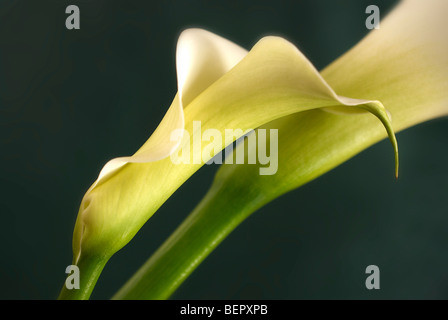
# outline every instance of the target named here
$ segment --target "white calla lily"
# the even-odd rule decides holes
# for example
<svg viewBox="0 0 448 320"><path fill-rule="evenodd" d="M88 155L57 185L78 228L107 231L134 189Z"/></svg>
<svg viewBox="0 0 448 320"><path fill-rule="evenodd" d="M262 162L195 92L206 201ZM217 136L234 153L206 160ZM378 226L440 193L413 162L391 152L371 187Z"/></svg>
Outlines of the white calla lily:
<svg viewBox="0 0 448 320"><path fill-rule="evenodd" d="M349 116L329 113L314 109L283 117L263 125L263 129L275 128L279 131L278 152L278 172L271 176L260 176L257 166L246 164L224 165L219 169L212 186L207 194L190 215L156 252L113 298L120 299L166 299L227 235L251 214L266 203L330 170L375 143L385 138L386 133L377 120L367 114ZM393 130L398 131L428 120L448 115L448 39L445 33L445 13L448 9L448 1L440 0L423 1L415 0L406 0L396 7L381 24L381 28L373 31L356 46L323 70L321 74L328 84L310 68L306 61L288 77L290 85L297 85L297 80L301 79L302 92L314 92L310 99L321 102L331 100L347 105L345 98L340 99L332 93L336 92L344 96L367 99L362 101L380 101L391 113ZM345 107L331 108L324 110L351 112ZM299 56L291 54L287 59L291 62ZM256 150L248 149L247 157ZM311 101L301 100L305 104Z"/></svg>

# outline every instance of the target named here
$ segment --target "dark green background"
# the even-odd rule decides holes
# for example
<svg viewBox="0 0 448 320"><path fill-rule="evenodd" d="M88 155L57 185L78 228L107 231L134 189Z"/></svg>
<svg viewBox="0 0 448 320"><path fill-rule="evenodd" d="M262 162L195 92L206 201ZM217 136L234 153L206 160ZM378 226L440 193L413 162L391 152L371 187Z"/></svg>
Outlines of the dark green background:
<svg viewBox="0 0 448 320"><path fill-rule="evenodd" d="M283 36L296 44L320 70L351 47L367 33L365 7L377 3L383 16L396 1L323 0L271 1L68 1L54 0L40 1L0 0L0 208L1 212L0 299L55 299L65 279L65 267L71 263L71 236L80 200L107 160L114 157L132 154L148 137L160 121L176 91L175 46L179 32L188 27L202 27L224 36L249 49L262 36L272 34ZM398 135L401 159L401 175L397 183L393 177L393 158L390 143L383 141L313 182L280 198L261 209L229 236L177 291L173 299L369 299L448 298L448 216L446 206L448 186L447 118L417 126ZM107 299L129 278L193 208L209 187L216 166L205 166L174 194L126 247L112 258L100 278L92 298ZM371 264L379 265L381 272L381 290L370 291L365 288L365 268ZM69 31L65 27L65 6L76 3L81 11L81 29Z"/></svg>

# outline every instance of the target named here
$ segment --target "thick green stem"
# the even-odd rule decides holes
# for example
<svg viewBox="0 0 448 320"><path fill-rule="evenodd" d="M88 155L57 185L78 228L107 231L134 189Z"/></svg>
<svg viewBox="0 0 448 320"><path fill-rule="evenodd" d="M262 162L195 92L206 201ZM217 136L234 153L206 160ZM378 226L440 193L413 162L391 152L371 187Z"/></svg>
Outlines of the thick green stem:
<svg viewBox="0 0 448 320"><path fill-rule="evenodd" d="M107 258L101 258L89 256L84 257L82 255L76 265L79 269L79 289L68 289L65 282L58 298L60 300L88 300L91 294L102 271L108 260Z"/></svg>
<svg viewBox="0 0 448 320"><path fill-rule="evenodd" d="M149 299L156 300L167 299L195 269L225 238L233 230L249 215L256 209L246 202L236 203L229 203L226 197L215 196L222 194L224 187L226 193L237 194L246 190L239 190L236 186L228 187L218 182L214 184L202 201L189 216L142 267L138 271L115 295L112 299Z"/></svg>
<svg viewBox="0 0 448 320"><path fill-rule="evenodd" d="M349 120L354 118L320 111L310 111L286 118L277 123L282 129L279 133L279 169L275 175L259 177L258 166L248 165L231 165L218 171L211 188L204 198L188 217L154 254L120 290L113 298L118 299L167 299L221 241L245 219L256 210L276 197L313 179L360 151L358 145L365 146L374 141L354 140L352 129L345 121L332 121L336 118ZM366 125L360 119L376 124L371 136L373 140L385 135L384 130L372 117L358 117L356 123L361 131ZM291 140L296 141L298 136L302 144L290 149Z"/></svg>
<svg viewBox="0 0 448 320"><path fill-rule="evenodd" d="M123 287L113 298L118 299L167 299L220 242L245 219L252 213L265 204L283 194L298 187L330 170L372 144L386 136L384 128L370 115L359 115L355 116L337 115L315 110L280 119L267 125L278 129L278 170L275 175L259 176L259 166L249 165L224 165L217 172L212 187L200 203L190 215L172 235Z"/></svg>

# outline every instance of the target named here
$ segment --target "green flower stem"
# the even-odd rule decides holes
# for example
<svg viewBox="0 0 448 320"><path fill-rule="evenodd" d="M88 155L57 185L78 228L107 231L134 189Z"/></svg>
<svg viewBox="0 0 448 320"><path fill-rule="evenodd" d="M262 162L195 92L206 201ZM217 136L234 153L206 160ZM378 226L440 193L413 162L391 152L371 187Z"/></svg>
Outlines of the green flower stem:
<svg viewBox="0 0 448 320"><path fill-rule="evenodd" d="M167 299L211 252L247 217L261 205L260 203L248 203L244 201L229 203L228 198L216 195L228 194L229 198L239 193L248 191L228 184L219 184L215 183L197 207L144 265L140 269L115 295L112 299L147 299L156 300Z"/></svg>
<svg viewBox="0 0 448 320"><path fill-rule="evenodd" d="M65 281L59 296L57 300L88 300L93 290L102 271L106 264L109 259L107 258L99 258L91 256L85 257L81 256L77 264L79 269L79 273L80 289L68 289L66 286Z"/></svg>
<svg viewBox="0 0 448 320"><path fill-rule="evenodd" d="M269 124L266 126L279 127L279 169L275 175L258 177L258 165L224 165L219 169L212 186L201 202L178 228L112 299L167 299L208 255L244 220L259 208L281 195L318 177L386 136L386 132L376 118L370 115L336 115L318 110L314 110L286 117Z"/></svg>

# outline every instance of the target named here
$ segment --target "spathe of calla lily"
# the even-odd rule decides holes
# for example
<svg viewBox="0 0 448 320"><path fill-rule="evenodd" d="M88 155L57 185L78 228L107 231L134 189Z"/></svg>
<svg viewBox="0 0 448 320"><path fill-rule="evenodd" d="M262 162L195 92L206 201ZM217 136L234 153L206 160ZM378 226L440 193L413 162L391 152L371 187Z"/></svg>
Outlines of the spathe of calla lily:
<svg viewBox="0 0 448 320"><path fill-rule="evenodd" d="M81 289L76 297L88 298L101 271L110 256L127 244L142 226L175 190L207 161L239 136L234 136L231 141L213 141L198 150L190 145L194 142L180 137L175 141L171 141L171 133L181 128L195 135L193 121L200 121L202 133L208 129L218 130L224 135L225 129L240 129L246 131L278 118L299 112L327 107L342 112L351 112L355 109L374 114L382 123L394 147L397 160L397 145L388 114L383 105L378 101L344 97L336 94L302 53L293 45L284 39L272 36L261 39L249 52L223 38L201 29L190 29L183 32L179 38L176 55L178 92L164 118L152 136L133 156L114 159L105 165L98 178L86 193L82 201L76 222L73 239L74 264L78 265L84 275L81 279ZM199 164L174 164L169 156L186 146L193 150L193 159L199 151L203 162ZM204 157L202 151L206 148L214 151ZM65 290L60 297L74 297Z"/></svg>
<svg viewBox="0 0 448 320"><path fill-rule="evenodd" d="M164 299L169 297L183 281L227 235L255 210L286 192L298 187L326 172L385 137L384 129L369 115L343 116L317 110L312 110L280 118L261 127L278 129L278 170L275 175L261 176L257 166L247 164L223 165L219 170L209 191L193 212L113 298L119 299ZM322 71L323 76L337 92L345 95L380 100L392 114L394 130L399 131L421 122L448 115L448 40L444 31L444 15L448 8L448 2L441 0L426 1L408 0L400 4L381 24L381 28L372 32L355 47Z"/></svg>

